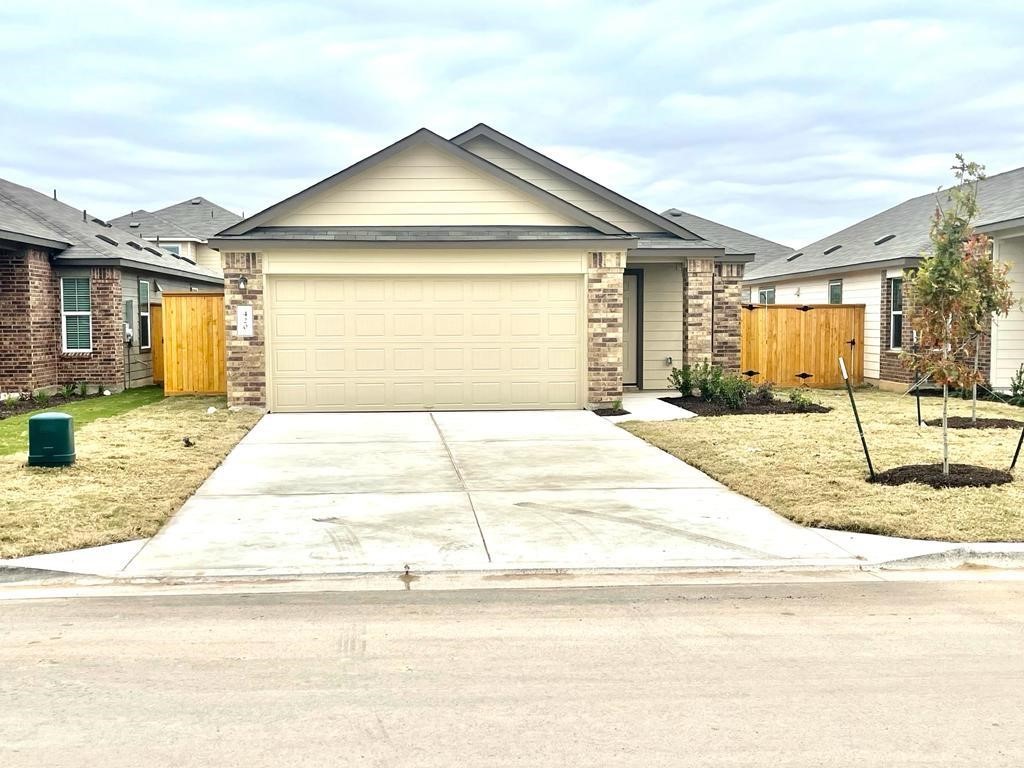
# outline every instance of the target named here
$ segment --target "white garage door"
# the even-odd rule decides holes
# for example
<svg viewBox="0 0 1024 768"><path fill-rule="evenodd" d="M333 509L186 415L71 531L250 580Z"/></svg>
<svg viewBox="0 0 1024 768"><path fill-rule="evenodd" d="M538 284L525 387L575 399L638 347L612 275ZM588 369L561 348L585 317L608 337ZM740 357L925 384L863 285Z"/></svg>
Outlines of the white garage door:
<svg viewBox="0 0 1024 768"><path fill-rule="evenodd" d="M272 277L268 284L270 407L276 411L333 411L573 408L582 407L583 333L582 277L560 276L468 277Z"/></svg>

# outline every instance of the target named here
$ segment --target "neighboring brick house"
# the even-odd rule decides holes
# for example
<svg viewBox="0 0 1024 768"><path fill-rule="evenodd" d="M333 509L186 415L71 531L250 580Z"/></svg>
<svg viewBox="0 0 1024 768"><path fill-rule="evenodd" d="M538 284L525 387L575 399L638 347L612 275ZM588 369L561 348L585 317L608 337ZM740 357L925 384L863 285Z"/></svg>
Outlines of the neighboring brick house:
<svg viewBox="0 0 1024 768"><path fill-rule="evenodd" d="M739 367L739 283L754 252L705 237L670 216L659 215L483 124L448 140L425 128L307 189L228 228L209 241L224 254L229 403L254 405L276 411L336 411L577 408L609 406L621 397L625 387L665 390L671 367L711 359L734 371ZM245 317L246 333L238 333L238 317Z"/></svg>
<svg viewBox="0 0 1024 768"><path fill-rule="evenodd" d="M29 392L81 381L115 390L152 383L152 337L151 308L161 303L162 291L222 291L221 277L209 270L143 241L88 214L34 190L0 179L0 392ZM131 329L132 343L125 344L126 326Z"/></svg>
<svg viewBox="0 0 1024 768"><path fill-rule="evenodd" d="M220 254L209 246L209 238L224 229L240 221L242 217L202 197L195 197L152 212L140 210L109 220L111 224L177 255L182 256L218 274L222 273Z"/></svg>
<svg viewBox="0 0 1024 768"><path fill-rule="evenodd" d="M945 202L943 196L932 192L904 202L795 251L757 257L744 276L745 298L754 303L787 304L865 304L864 353L864 379L885 388L903 390L914 382L913 374L900 362L901 352L914 344L910 300L904 285L904 271L915 267L930 248L929 230L937 202ZM978 184L979 217L975 228L992 236L994 259L1009 263L1018 298L1024 288L1017 274L1024 269L1024 167L989 177ZM990 384L997 389L1008 389L1012 376L1024 360L1024 312L1017 308L1004 318L998 318L990 333L983 336L979 364Z"/></svg>

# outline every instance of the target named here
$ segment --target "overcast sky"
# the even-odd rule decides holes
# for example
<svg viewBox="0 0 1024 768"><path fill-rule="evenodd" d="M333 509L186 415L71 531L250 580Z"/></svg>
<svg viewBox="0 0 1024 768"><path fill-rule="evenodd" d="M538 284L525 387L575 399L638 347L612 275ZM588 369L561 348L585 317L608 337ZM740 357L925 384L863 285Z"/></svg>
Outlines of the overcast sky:
<svg viewBox="0 0 1024 768"><path fill-rule="evenodd" d="M32 2L0 4L4 65L0 85L0 175L107 217L203 195L228 208L251 214L425 125L447 137L483 121L657 211L673 206L797 247L949 180L953 152L961 151L996 172L1024 165L1024 2L1004 2L701 2L496 2L419 0L357 3L320 1Z"/></svg>

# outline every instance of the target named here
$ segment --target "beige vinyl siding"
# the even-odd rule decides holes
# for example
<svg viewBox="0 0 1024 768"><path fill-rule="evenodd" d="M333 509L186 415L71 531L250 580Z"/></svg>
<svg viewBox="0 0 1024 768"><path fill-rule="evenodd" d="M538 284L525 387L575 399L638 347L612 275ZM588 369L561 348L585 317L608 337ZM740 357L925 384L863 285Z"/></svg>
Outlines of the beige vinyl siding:
<svg viewBox="0 0 1024 768"><path fill-rule="evenodd" d="M992 383L994 387L1008 389L1013 376L1024 359L1024 311L1015 307L1007 317L998 318L994 321L992 339ZM1019 299L1024 295L1024 236L1012 238L1002 238L995 241L993 253L996 259L1010 264L1010 277L1015 297Z"/></svg>
<svg viewBox="0 0 1024 768"><path fill-rule="evenodd" d="M454 249L438 248L394 249L328 249L307 248L268 251L264 256L264 271L269 274L312 275L423 275L582 274L586 272L586 251L574 249L500 248L479 250L475 248Z"/></svg>
<svg viewBox="0 0 1024 768"><path fill-rule="evenodd" d="M875 269L839 274L823 275L807 278L783 280L769 280L750 285L748 299L756 304L759 289L775 286L775 304L828 304L828 285L830 281L840 277L843 281L843 304L865 304L864 353L864 374L867 379L878 379L880 374L881 322L881 300L882 270Z"/></svg>
<svg viewBox="0 0 1024 768"><path fill-rule="evenodd" d="M219 274L223 274L221 256L220 252L209 247L205 244L195 244L196 246L194 257L198 265L212 270Z"/></svg>
<svg viewBox="0 0 1024 768"><path fill-rule="evenodd" d="M680 365L683 359L684 320L683 311L683 299L684 287L682 264L653 264L649 265L632 265L643 269L643 321L642 325L643 373L643 388L648 389L668 389L667 377L672 367L665 364L665 358L672 357L674 366Z"/></svg>
<svg viewBox="0 0 1024 768"><path fill-rule="evenodd" d="M465 144L464 148L588 212L629 232L642 232L657 231L657 227L581 187L485 137L478 137Z"/></svg>
<svg viewBox="0 0 1024 768"><path fill-rule="evenodd" d="M579 224L551 210L514 187L434 147L420 145L408 149L319 193L295 210L267 223L276 226L415 226L438 225L501 225L574 226Z"/></svg>

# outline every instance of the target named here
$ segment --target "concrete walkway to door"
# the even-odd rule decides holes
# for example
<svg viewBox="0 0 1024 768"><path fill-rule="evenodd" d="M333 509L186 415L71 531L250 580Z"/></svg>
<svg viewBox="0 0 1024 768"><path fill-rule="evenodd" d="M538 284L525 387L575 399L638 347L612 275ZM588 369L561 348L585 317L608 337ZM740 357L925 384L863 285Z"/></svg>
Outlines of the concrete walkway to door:
<svg viewBox="0 0 1024 768"><path fill-rule="evenodd" d="M127 566L125 574L280 574L423 570L655 567L758 564L850 563L851 556L816 532L791 523L603 419L585 411L269 415L263 418L191 499Z"/></svg>

